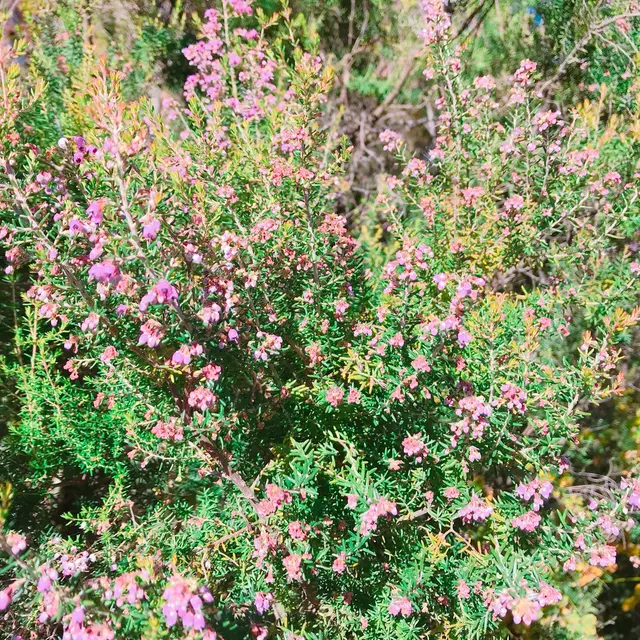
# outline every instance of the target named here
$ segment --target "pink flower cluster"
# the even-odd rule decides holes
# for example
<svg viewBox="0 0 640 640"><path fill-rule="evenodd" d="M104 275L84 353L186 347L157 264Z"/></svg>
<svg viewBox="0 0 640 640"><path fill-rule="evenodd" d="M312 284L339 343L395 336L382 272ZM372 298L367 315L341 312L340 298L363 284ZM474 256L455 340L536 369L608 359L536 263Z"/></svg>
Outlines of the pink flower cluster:
<svg viewBox="0 0 640 640"><path fill-rule="evenodd" d="M254 600L254 605L258 613L261 615L268 611L274 598L273 593L266 593L261 591L256 593Z"/></svg>
<svg viewBox="0 0 640 640"><path fill-rule="evenodd" d="M405 597L396 597L391 600L387 609L390 615L396 616L401 615L406 617L413 613L413 609L411 601Z"/></svg>
<svg viewBox="0 0 640 640"><path fill-rule="evenodd" d="M126 604L135 605L139 603L147 597L145 591L138 583L139 578L147 583L151 577L145 569L140 571L128 572L117 577L114 582L113 587L105 591L105 600L115 600L117 607L122 607Z"/></svg>
<svg viewBox="0 0 640 640"><path fill-rule="evenodd" d="M150 304L169 304L178 300L178 293L175 287L165 279L162 279L157 282L145 296L144 295L139 304L140 311L145 312Z"/></svg>
<svg viewBox="0 0 640 640"><path fill-rule="evenodd" d="M604 546L592 549L590 553L589 563L593 566L608 567L616 563L616 547L609 545L604 545Z"/></svg>
<svg viewBox="0 0 640 640"><path fill-rule="evenodd" d="M208 388L200 386L190 392L188 399L188 405L202 412L208 411L214 406L217 401L217 397Z"/></svg>
<svg viewBox="0 0 640 640"><path fill-rule="evenodd" d="M424 15L425 25L420 34L425 45L431 45L445 40L448 38L451 27L451 18L445 7L443 0L422 0L422 10Z"/></svg>
<svg viewBox="0 0 640 640"><path fill-rule="evenodd" d="M155 436L161 439L178 441L182 441L184 437L182 426L178 422L177 418L173 417L166 421L158 421L154 426L151 431Z"/></svg>
<svg viewBox="0 0 640 640"><path fill-rule="evenodd" d="M463 522L468 523L473 521L480 522L488 518L494 512L494 508L479 498L475 492L473 492L469 503L457 512L457 517L462 518Z"/></svg>
<svg viewBox="0 0 640 640"><path fill-rule="evenodd" d="M417 462L420 462L424 456L428 454L429 450L425 443L421 439L421 434L414 434L405 438L402 443L405 455L416 457Z"/></svg>
<svg viewBox="0 0 640 640"><path fill-rule="evenodd" d="M490 595L491 599L486 604L495 618L503 618L510 611L515 624L523 624L528 626L540 618L542 607L555 604L561 601L563 595L545 582L540 582L538 591L527 589L526 595L517 595L511 590L505 590L496 596Z"/></svg>
<svg viewBox="0 0 640 640"><path fill-rule="evenodd" d="M506 403L506 406L513 411L524 414L526 410L526 406L527 394L519 387L509 382L506 382L501 387L501 391L502 397Z"/></svg>
<svg viewBox="0 0 640 640"><path fill-rule="evenodd" d="M542 517L534 511L530 511L522 515L514 518L511 521L512 526L526 532L532 532L539 526Z"/></svg>
<svg viewBox="0 0 640 640"><path fill-rule="evenodd" d="M114 640L115 634L108 624L93 623L85 624L85 609L81 606L77 606L65 623L62 640Z"/></svg>
<svg viewBox="0 0 640 640"><path fill-rule="evenodd" d="M22 535L16 532L11 532L6 535L5 540L6 544L9 548L11 553L16 556L23 552L27 547L27 543L26 538Z"/></svg>
<svg viewBox="0 0 640 640"><path fill-rule="evenodd" d="M533 500L532 510L536 512L539 511L545 500L549 498L554 488L550 482L541 480L537 478L527 483L520 483L516 489L516 494L523 500L528 501Z"/></svg>
<svg viewBox="0 0 640 640"><path fill-rule="evenodd" d="M269 354L273 354L279 351L282 347L282 343L283 341L281 337L259 331L257 334L258 338L262 339L262 343L257 348L254 353L254 359L259 360L266 361Z"/></svg>
<svg viewBox="0 0 640 640"><path fill-rule="evenodd" d="M170 580L163 593L164 604L162 610L166 625L171 628L179 621L185 629L204 630L206 625L204 615L202 610L204 603L210 603L214 600L208 589L200 588L199 594L194 591L192 582L176 573Z"/></svg>
<svg viewBox="0 0 640 640"><path fill-rule="evenodd" d="M389 501L386 497L381 497L370 506L361 516L360 534L367 535L377 529L377 522L379 518L388 518L397 515L397 507L395 502Z"/></svg>
<svg viewBox="0 0 640 640"><path fill-rule="evenodd" d="M459 416L464 416L461 420L451 424L451 430L454 434L452 438L452 447L456 447L459 439L465 434L470 434L472 438L478 440L482 438L485 427L489 424L488 419L492 414L492 407L486 402L482 396L467 396L459 400L455 413Z"/></svg>
<svg viewBox="0 0 640 640"><path fill-rule="evenodd" d="M153 319L151 319L141 326L141 333L138 342L139 345L145 345L151 348L157 347L164 336L165 332L161 324Z"/></svg>
<svg viewBox="0 0 640 640"><path fill-rule="evenodd" d="M285 504L290 504L292 501L292 497L289 492L272 483L267 484L265 489L266 497L259 502L256 508L258 514L262 517L268 516L274 513Z"/></svg>

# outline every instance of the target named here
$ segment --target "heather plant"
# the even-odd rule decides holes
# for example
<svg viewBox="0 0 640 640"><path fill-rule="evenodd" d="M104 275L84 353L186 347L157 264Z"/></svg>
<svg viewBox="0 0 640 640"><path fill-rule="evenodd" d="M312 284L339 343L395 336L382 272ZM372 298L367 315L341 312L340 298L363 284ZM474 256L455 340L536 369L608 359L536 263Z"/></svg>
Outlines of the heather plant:
<svg viewBox="0 0 640 640"><path fill-rule="evenodd" d="M398 174L386 178L357 237L335 211L350 153L348 144L321 123L333 73L314 52L302 51L288 6L268 17L243 0L227 0L205 13L200 39L183 51L193 70L184 87L185 104L125 99L122 73L94 64L84 85L67 94L69 113L52 143L33 144L28 117L46 109L46 84L22 82L11 50L3 58L1 231L9 274L28 268L32 282L15 336L16 358L4 367L19 389L20 413L5 444L30 472L8 463L0 503L2 558L0 624L9 637L116 638L387 638L596 637L592 619L599 582L583 578L615 570L619 543L633 536L640 483L632 464L607 485L576 486L572 472L587 412L625 390L620 361L638 318L638 160L632 120L603 121L597 104L561 112L538 96L536 63L524 60L503 94L489 76L467 80L465 51L450 42L450 18L439 1L424 2L421 59L426 90L438 92L437 138L427 157L410 157L398 132L384 130L380 141L397 162Z"/></svg>

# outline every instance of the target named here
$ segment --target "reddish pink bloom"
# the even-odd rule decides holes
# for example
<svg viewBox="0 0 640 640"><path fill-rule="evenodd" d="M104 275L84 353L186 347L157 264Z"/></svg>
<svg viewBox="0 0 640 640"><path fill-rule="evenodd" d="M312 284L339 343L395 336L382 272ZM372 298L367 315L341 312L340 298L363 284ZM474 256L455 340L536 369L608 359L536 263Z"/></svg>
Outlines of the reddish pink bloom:
<svg viewBox="0 0 640 640"><path fill-rule="evenodd" d="M400 615L404 616L408 616L412 614L413 610L411 601L405 597L395 597L388 606L388 611L391 615L396 616Z"/></svg>
<svg viewBox="0 0 640 640"><path fill-rule="evenodd" d="M183 431L182 427L178 422L176 418L172 417L166 422L158 421L151 431L158 438L177 441L183 440Z"/></svg>
<svg viewBox="0 0 640 640"><path fill-rule="evenodd" d="M213 407L217 399L215 395L210 390L205 387L198 387L189 394L188 401L189 406L197 408L202 412L207 411Z"/></svg>
<svg viewBox="0 0 640 640"><path fill-rule="evenodd" d="M101 354L99 357L101 361L107 363L118 356L118 352L114 346L108 346Z"/></svg>
<svg viewBox="0 0 640 640"><path fill-rule="evenodd" d="M382 517L389 518L394 515L397 515L397 508L395 503L383 497L372 504L366 512L361 515L361 521L360 532L362 535L366 535L376 530L378 519Z"/></svg>

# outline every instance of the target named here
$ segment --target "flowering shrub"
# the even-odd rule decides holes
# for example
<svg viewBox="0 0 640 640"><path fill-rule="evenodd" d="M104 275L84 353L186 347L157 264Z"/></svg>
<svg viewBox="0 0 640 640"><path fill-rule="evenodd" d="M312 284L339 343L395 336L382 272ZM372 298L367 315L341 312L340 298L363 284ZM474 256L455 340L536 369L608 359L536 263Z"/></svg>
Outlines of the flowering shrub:
<svg viewBox="0 0 640 640"><path fill-rule="evenodd" d="M56 145L41 148L31 143L21 119L42 98L23 89L7 53L2 70L6 88L2 127L2 236L9 273L28 264L34 282L25 296L25 318L16 335L17 359L13 371L22 401L20 420L11 427L12 448L28 458L33 474L20 490L50 495L77 479L67 519L54 534L38 530L12 511L10 485L3 490L0 545L5 560L0 601L2 627L15 637L114 638L472 638L495 637L535 624L558 637L585 637L568 624L566 612L590 613L578 579L586 572L616 565L616 543L633 528L640 483L633 473L604 492L571 486L570 457L589 407L622 392L621 350L637 320L638 264L632 257L639 226L637 152L627 123L601 128L597 112L562 112L542 103L532 88L537 66L525 59L504 96L492 78L463 79L464 54L449 44L450 18L439 1L424 1L424 79L440 86L438 137L427 158L408 158L401 135L389 129L380 136L388 153L398 153L399 174L387 177L369 211L370 226L356 239L334 207L350 149L322 125L321 110L332 74L314 54L300 51L286 5L280 18L265 16L243 0L228 0L206 13L200 40L183 51L194 70L184 88L186 106L123 100L120 74L96 68L86 88L73 93L84 129L61 131ZM384 243L371 240L382 227Z"/></svg>

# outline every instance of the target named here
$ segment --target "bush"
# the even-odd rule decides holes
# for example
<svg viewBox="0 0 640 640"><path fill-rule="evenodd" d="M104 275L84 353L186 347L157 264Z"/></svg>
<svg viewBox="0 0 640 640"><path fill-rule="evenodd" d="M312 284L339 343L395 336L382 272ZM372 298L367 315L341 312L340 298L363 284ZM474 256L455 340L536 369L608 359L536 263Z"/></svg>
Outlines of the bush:
<svg viewBox="0 0 640 640"><path fill-rule="evenodd" d="M356 239L335 210L350 153L347 142L322 125L321 110L331 86L331 71L314 52L302 52L286 4L280 16L267 16L238 0L205 13L200 40L183 51L195 70L185 84L186 107L168 99L156 109L147 98L125 101L122 73L94 65L88 83L68 94L65 108L78 117L47 125L57 142L33 144L28 118L47 111L45 90L24 91L15 66L2 65L6 108L0 116L2 135L2 231L9 273L28 264L33 284L25 296L25 316L15 336L19 357L6 365L20 393L20 419L10 426L9 449L30 462L28 478L13 465L2 495L4 571L0 603L3 627L12 636L91 638L483 638L530 633L557 638L595 637L597 583L588 578L614 569L617 541L631 535L640 501L640 481L630 468L616 481L576 486L571 459L589 409L624 391L621 358L638 318L638 264L633 257L639 227L637 149L632 120L603 121L593 109L560 112L537 95L535 62L523 60L504 93L489 76L466 79L467 54L450 43L450 18L438 2L424 2L424 80L439 94L437 140L427 157L409 157L400 134L388 129L379 135L386 151L396 155L397 174L385 178Z"/></svg>

